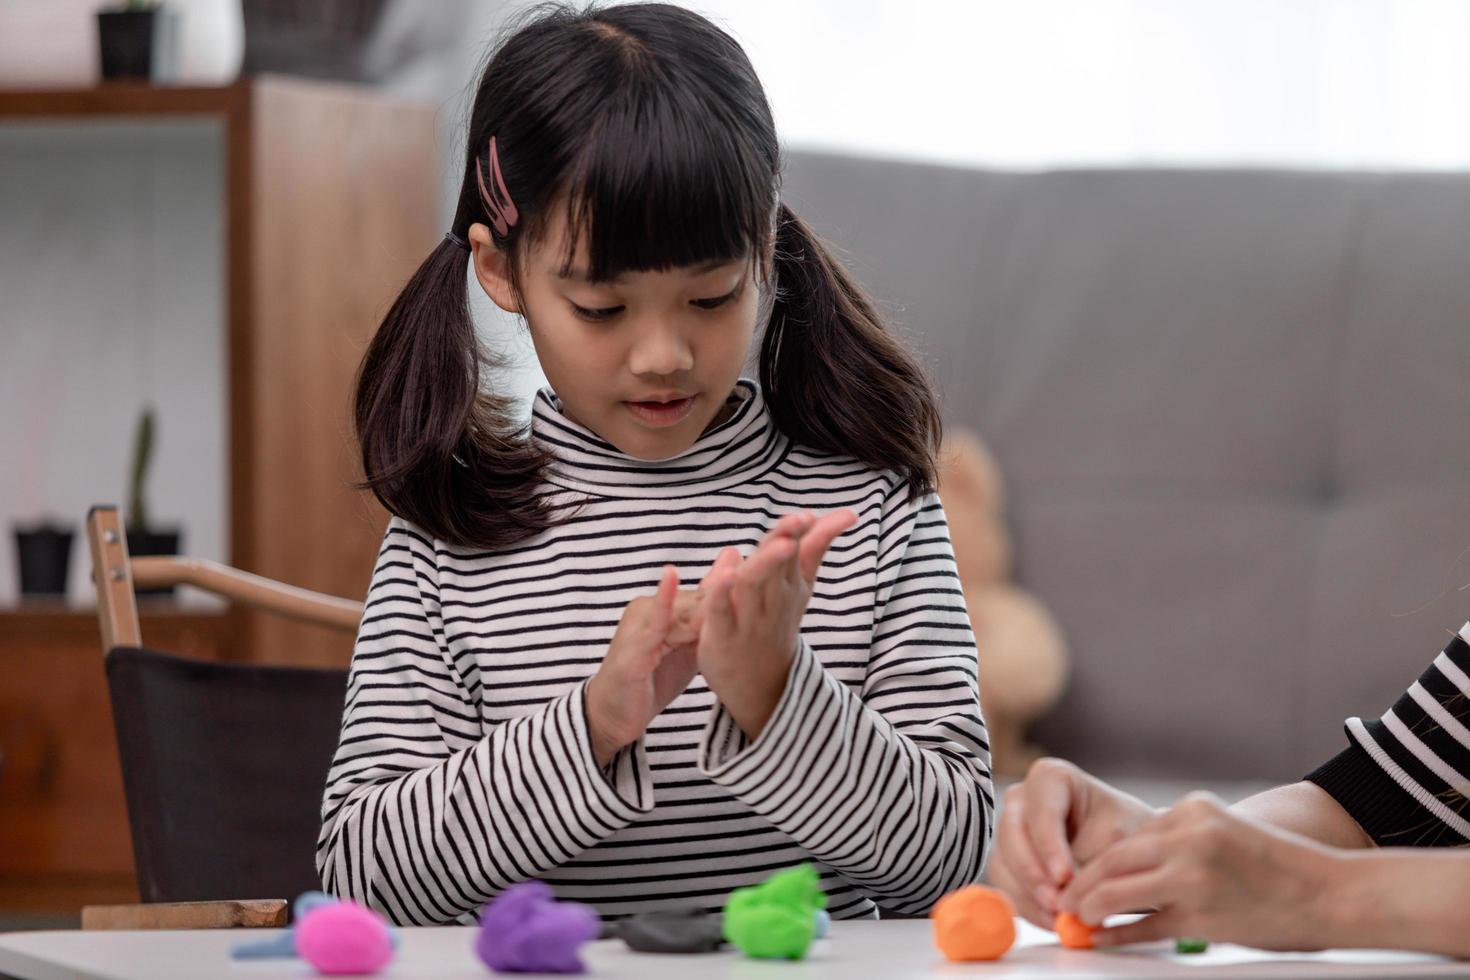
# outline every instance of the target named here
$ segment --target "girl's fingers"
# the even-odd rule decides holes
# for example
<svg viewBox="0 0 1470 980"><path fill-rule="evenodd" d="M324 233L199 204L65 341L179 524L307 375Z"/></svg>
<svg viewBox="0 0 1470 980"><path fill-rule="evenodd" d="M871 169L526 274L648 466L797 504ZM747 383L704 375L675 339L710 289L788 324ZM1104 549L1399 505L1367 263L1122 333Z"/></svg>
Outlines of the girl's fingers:
<svg viewBox="0 0 1470 980"><path fill-rule="evenodd" d="M800 543L800 569L802 575L808 583L814 583L819 569L827 551L835 538L854 525L857 521L857 514L853 511L845 508L823 516L803 537Z"/></svg>
<svg viewBox="0 0 1470 980"><path fill-rule="evenodd" d="M734 614L731 595L734 573L723 568L712 575L708 583L709 592L706 604L702 635L705 630L711 630L728 635L734 631Z"/></svg>
<svg viewBox="0 0 1470 980"><path fill-rule="evenodd" d="M736 580L734 601L737 608L744 610L764 610L767 604L768 587L773 579L779 584L781 567L795 554L796 543L790 539L778 538L763 544L757 552L741 566L735 574Z"/></svg>
<svg viewBox="0 0 1470 980"><path fill-rule="evenodd" d="M703 619L703 606L708 594L702 586L692 590L682 589L677 592L674 605L673 620L670 631L670 644L695 642Z"/></svg>
<svg viewBox="0 0 1470 980"><path fill-rule="evenodd" d="M760 583L777 572L782 564L790 558L797 548L796 542L788 538L780 537L768 540L748 559L739 568L738 575L741 580L752 583Z"/></svg>
<svg viewBox="0 0 1470 980"><path fill-rule="evenodd" d="M816 517L811 511L799 511L784 515L767 533L751 555L750 561L774 547L797 543L805 538L818 521Z"/></svg>
<svg viewBox="0 0 1470 980"><path fill-rule="evenodd" d="M750 584L760 615L775 615L785 608L793 595L804 604L808 596L799 572L799 555L797 542L781 542L782 547L774 548L764 569L765 574Z"/></svg>
<svg viewBox="0 0 1470 980"><path fill-rule="evenodd" d="M729 567L738 566L741 560L739 551L732 546L721 550L700 584L699 589L703 592L707 592L709 587L720 571Z"/></svg>
<svg viewBox="0 0 1470 980"><path fill-rule="evenodd" d="M655 600L652 625L653 635L660 641L667 637L673 618L673 609L678 588L679 579L677 569L672 565L664 565Z"/></svg>
<svg viewBox="0 0 1470 980"><path fill-rule="evenodd" d="M762 541L763 544L778 537L786 537L798 539L804 536L816 522L816 517L811 511L802 510L783 515Z"/></svg>

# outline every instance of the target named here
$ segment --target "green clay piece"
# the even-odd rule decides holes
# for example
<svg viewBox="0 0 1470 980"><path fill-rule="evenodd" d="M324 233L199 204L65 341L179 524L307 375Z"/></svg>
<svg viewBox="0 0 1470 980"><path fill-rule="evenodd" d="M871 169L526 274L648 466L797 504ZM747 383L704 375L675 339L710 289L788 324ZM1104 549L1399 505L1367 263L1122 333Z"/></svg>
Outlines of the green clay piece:
<svg viewBox="0 0 1470 980"><path fill-rule="evenodd" d="M1176 953L1181 954L1198 954L1206 952L1209 946L1208 940L1193 938L1180 938L1176 940Z"/></svg>
<svg viewBox="0 0 1470 980"><path fill-rule="evenodd" d="M736 889L727 900L724 918L724 935L729 942L751 958L800 960L805 956L815 936L816 929L815 912L826 905L826 896L820 887L818 873L812 865L805 864L774 874L763 884Z"/></svg>

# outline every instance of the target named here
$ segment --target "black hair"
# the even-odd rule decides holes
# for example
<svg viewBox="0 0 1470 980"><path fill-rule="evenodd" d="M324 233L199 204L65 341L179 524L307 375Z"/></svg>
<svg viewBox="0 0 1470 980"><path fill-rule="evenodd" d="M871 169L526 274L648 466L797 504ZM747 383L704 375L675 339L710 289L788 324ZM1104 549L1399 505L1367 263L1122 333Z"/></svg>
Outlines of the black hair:
<svg viewBox="0 0 1470 980"><path fill-rule="evenodd" d="M525 249L546 235L556 205L567 208L566 270L585 235L590 277L604 282L626 271L664 270L719 260L748 259L758 271L769 263L774 285L759 356L760 382L774 422L787 436L806 446L899 472L914 497L933 489L941 428L932 390L917 363L889 332L862 290L808 226L780 200L781 153L769 104L745 52L725 31L693 11L663 3L576 6L556 2L532 8L489 56L476 89L467 130L463 177L451 231L463 239L475 222L491 225L494 245L506 251L514 288ZM496 363L478 342L468 305L466 252L448 239L433 250L392 305L365 354L357 382L355 415L365 482L387 509L449 543L489 549L513 544L554 524L559 517L541 488L548 452L528 438L509 398L485 387L483 369ZM516 221L500 221L500 181L515 207Z"/></svg>

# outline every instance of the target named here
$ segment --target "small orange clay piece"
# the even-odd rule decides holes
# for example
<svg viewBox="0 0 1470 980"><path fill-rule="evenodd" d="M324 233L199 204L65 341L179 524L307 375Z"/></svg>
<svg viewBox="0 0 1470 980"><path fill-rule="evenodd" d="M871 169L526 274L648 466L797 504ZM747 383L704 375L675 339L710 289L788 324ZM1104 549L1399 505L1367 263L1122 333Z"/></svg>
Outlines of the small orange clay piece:
<svg viewBox="0 0 1470 980"><path fill-rule="evenodd" d="M1064 947L1075 949L1093 949L1093 928L1088 926L1073 913L1059 913L1055 920L1054 929Z"/></svg>
<svg viewBox="0 0 1470 980"><path fill-rule="evenodd" d="M996 960L1012 947L1016 935L1014 906L1004 894L994 889L978 885L970 885L947 895L936 904L932 912L936 945L950 961Z"/></svg>

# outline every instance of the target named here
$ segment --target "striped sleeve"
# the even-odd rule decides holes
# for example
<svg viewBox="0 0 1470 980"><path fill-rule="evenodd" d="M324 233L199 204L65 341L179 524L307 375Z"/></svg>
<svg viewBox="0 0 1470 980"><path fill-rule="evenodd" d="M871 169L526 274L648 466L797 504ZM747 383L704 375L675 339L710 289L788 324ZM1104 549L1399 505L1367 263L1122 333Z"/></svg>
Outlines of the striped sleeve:
<svg viewBox="0 0 1470 980"><path fill-rule="evenodd" d="M979 705L976 649L942 506L934 493L911 502L901 484L888 495L880 522L874 638L861 691L851 689L827 671L806 641L802 639L782 698L760 736L751 744L721 705L711 716L701 749L704 772L802 846L810 854L894 912L925 912L943 895L980 877L992 837L993 791L989 769L989 747Z"/></svg>
<svg viewBox="0 0 1470 980"><path fill-rule="evenodd" d="M509 884L545 874L653 808L653 786L641 742L620 752L606 773L596 765L586 724L583 683L528 714L492 725L483 722L476 698L447 650L438 602L438 574L433 543L395 517L380 550L353 655L339 744L327 778L316 861L325 891L377 909L399 925L471 922L478 908Z"/></svg>
<svg viewBox="0 0 1470 980"><path fill-rule="evenodd" d="M1468 622L1405 694L1381 718L1366 723L1357 717L1346 720L1349 747L1306 777L1331 794L1380 846L1463 846L1470 843L1470 626Z"/></svg>

